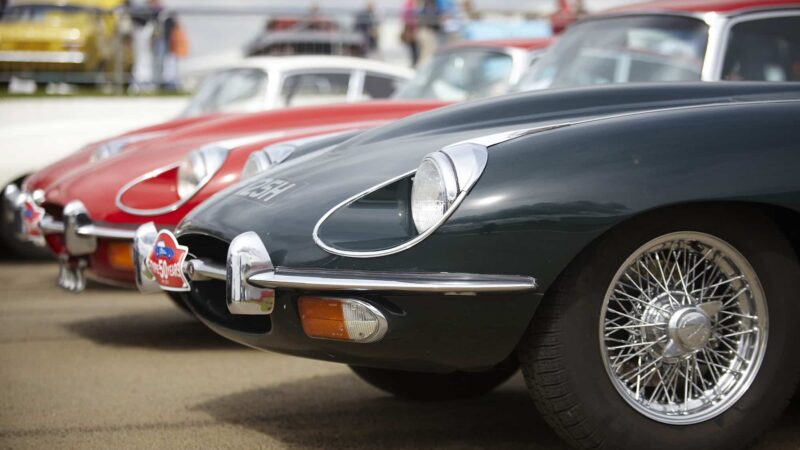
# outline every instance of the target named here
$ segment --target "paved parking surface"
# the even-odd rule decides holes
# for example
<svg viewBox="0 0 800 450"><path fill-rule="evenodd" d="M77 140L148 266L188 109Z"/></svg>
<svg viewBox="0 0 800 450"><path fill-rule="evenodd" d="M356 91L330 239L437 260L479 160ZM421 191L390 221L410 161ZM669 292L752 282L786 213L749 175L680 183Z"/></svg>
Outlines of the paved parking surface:
<svg viewBox="0 0 800 450"><path fill-rule="evenodd" d="M50 264L14 265L5 262L0 269L0 448L360 448L522 448L555 449L564 447L532 408L519 375L490 395L474 400L437 404L416 404L393 399L357 380L344 366L258 352L227 342L172 306L165 296L147 296L95 286L80 297L60 292L54 286L55 267ZM778 424L764 436L757 449L800 449L800 400L796 400Z"/></svg>

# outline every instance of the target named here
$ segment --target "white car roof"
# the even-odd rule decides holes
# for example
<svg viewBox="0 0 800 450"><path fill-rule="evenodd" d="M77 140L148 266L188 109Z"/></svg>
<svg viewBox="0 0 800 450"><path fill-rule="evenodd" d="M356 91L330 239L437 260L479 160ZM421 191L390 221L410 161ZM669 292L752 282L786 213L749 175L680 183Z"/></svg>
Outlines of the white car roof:
<svg viewBox="0 0 800 450"><path fill-rule="evenodd" d="M412 77L414 73L412 69L371 59L343 56L313 55L300 55L296 56L259 56L246 58L227 68L249 67L260 68L266 71L276 71L283 72L307 69L345 69L349 70L358 69L390 75L395 77L408 79Z"/></svg>

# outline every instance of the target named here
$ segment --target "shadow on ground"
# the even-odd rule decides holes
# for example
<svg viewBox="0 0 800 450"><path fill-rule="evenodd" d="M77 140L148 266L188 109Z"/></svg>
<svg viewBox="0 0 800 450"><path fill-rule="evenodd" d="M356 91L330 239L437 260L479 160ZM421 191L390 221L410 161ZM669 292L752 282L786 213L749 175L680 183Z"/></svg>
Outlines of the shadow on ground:
<svg viewBox="0 0 800 450"><path fill-rule="evenodd" d="M452 402L424 403L402 401L376 390L349 373L309 378L259 389L245 391L215 399L192 408L209 414L218 421L251 429L277 440L291 448L321 448L332 449L367 448L390 449L422 448L563 449L568 448L547 425L535 409L519 374L498 390L479 398ZM800 393L772 429L765 433L754 449L800 449Z"/></svg>
<svg viewBox="0 0 800 450"><path fill-rule="evenodd" d="M157 309L131 314L108 316L73 322L66 325L68 330L102 345L146 348L164 350L201 350L230 348L235 349L244 349L245 347L225 339L211 331L196 319L176 309Z"/></svg>
<svg viewBox="0 0 800 450"><path fill-rule="evenodd" d="M295 448L372 448L389 449L412 448L516 448L557 449L566 448L537 413L518 374L509 384L483 397L460 401L436 403L418 403L399 400L379 392L350 374L316 377L238 393L213 400L193 408L208 413L217 420L252 429Z"/></svg>

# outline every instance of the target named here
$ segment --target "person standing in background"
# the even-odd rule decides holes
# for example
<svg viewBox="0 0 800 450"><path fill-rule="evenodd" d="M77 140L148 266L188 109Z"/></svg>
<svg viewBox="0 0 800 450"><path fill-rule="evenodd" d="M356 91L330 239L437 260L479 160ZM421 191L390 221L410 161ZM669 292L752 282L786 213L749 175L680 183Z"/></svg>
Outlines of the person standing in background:
<svg viewBox="0 0 800 450"><path fill-rule="evenodd" d="M134 4L130 9L132 20L132 42L133 56L132 81L129 90L134 93L147 92L155 90L156 74L156 62L154 56L154 37L157 24L156 12L152 8L150 2L146 5Z"/></svg>
<svg viewBox="0 0 800 450"><path fill-rule="evenodd" d="M411 60L411 66L416 68L419 58L418 48L416 40L416 0L406 0L404 4L402 12L403 26L400 39L409 49Z"/></svg>
<svg viewBox="0 0 800 450"><path fill-rule="evenodd" d="M418 0L418 7L416 15L416 28L415 37L418 48L418 65L423 64L434 56L440 42L441 24L441 12L439 8L439 2L436 0Z"/></svg>
<svg viewBox="0 0 800 450"><path fill-rule="evenodd" d="M189 46L188 39L175 13L170 13L165 20L163 29L167 45L162 67L162 88L169 90L179 90L178 75L178 60L187 56L189 52Z"/></svg>
<svg viewBox="0 0 800 450"><path fill-rule="evenodd" d="M439 33L439 43L440 45L457 41L460 37L460 33L463 22L465 18L457 3L452 0L436 0L440 26Z"/></svg>
<svg viewBox="0 0 800 450"><path fill-rule="evenodd" d="M378 43L378 26L375 14L375 6L372 0L367 2L364 10L358 12L355 18L355 31L362 35L367 45L368 52L373 52L377 49Z"/></svg>

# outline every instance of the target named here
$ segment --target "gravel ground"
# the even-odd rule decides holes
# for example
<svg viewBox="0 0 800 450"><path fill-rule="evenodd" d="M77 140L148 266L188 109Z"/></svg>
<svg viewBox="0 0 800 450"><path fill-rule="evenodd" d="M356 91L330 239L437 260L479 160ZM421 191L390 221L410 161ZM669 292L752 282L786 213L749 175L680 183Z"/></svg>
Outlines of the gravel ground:
<svg viewBox="0 0 800 450"><path fill-rule="evenodd" d="M564 448L535 412L519 375L490 395L475 400L435 404L417 404L396 400L357 380L345 366L259 352L233 344L217 336L173 306L164 295L146 296L94 286L80 296L60 292L54 285L56 267L51 264L16 265L8 262L0 264L0 448L351 448ZM796 400L780 421L760 442L757 449L800 449L800 400Z"/></svg>

